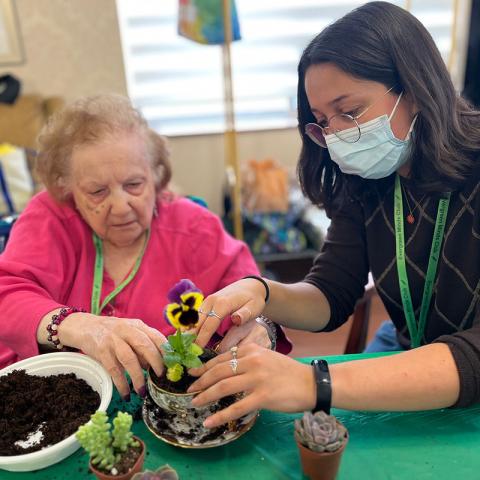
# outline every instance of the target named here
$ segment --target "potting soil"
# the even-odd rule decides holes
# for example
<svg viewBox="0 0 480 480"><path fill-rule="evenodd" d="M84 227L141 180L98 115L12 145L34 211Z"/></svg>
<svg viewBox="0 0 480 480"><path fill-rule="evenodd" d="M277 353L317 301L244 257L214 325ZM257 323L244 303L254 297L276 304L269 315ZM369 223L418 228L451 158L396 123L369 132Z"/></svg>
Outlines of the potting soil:
<svg viewBox="0 0 480 480"><path fill-rule="evenodd" d="M89 421L90 417L97 409L100 404L100 396L85 381L76 377L74 373L54 375L44 377L29 375L23 370L16 370L0 378L0 456L19 455L36 451L48 446L55 444L76 432L79 426Z"/></svg>

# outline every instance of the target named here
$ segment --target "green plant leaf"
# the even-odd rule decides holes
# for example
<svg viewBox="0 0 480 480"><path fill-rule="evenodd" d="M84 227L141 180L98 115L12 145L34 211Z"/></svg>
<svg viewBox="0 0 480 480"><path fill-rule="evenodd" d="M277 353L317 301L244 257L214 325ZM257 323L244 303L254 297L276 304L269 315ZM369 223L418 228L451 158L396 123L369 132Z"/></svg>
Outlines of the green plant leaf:
<svg viewBox="0 0 480 480"><path fill-rule="evenodd" d="M189 353L194 355L197 356L201 355L203 353L203 349L198 345L194 343L190 346Z"/></svg>
<svg viewBox="0 0 480 480"><path fill-rule="evenodd" d="M182 364L182 356L177 353L171 353L173 354L168 354L164 355L164 359L163 357L165 363L168 368L172 368L175 364Z"/></svg>
<svg viewBox="0 0 480 480"><path fill-rule="evenodd" d="M183 349L182 339L180 330L177 330L175 334L176 335L172 335L168 336L168 341L173 348L176 352L181 353Z"/></svg>
<svg viewBox="0 0 480 480"><path fill-rule="evenodd" d="M175 351L173 347L169 342L165 342L165 343L161 345L161 350L166 354L170 353L174 353Z"/></svg>
<svg viewBox="0 0 480 480"><path fill-rule="evenodd" d="M183 365L184 365L188 368L197 368L201 366L202 364L201 360L195 355L191 354L187 354L183 360Z"/></svg>
<svg viewBox="0 0 480 480"><path fill-rule="evenodd" d="M192 344L196 338L196 334L188 333L183 333L182 336L182 340L184 348L187 351Z"/></svg>

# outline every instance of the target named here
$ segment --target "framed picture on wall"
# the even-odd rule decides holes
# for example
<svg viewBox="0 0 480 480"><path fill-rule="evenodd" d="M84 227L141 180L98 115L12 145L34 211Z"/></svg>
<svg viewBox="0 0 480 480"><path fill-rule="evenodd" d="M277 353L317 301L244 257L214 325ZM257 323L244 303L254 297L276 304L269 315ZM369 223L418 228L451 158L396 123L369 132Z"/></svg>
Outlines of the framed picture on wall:
<svg viewBox="0 0 480 480"><path fill-rule="evenodd" d="M14 0L0 0L0 66L11 64L20 63L24 61L23 50L20 35L19 25L14 3Z"/></svg>

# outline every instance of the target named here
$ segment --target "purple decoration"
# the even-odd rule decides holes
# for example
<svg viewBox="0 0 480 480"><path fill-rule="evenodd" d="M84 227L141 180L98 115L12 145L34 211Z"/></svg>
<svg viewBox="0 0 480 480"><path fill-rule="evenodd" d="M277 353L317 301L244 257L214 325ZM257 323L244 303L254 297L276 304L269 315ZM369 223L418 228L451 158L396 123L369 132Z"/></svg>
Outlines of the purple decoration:
<svg viewBox="0 0 480 480"><path fill-rule="evenodd" d="M181 304L181 295L187 292L201 292L190 279L183 279L176 283L168 293L167 297L169 302Z"/></svg>

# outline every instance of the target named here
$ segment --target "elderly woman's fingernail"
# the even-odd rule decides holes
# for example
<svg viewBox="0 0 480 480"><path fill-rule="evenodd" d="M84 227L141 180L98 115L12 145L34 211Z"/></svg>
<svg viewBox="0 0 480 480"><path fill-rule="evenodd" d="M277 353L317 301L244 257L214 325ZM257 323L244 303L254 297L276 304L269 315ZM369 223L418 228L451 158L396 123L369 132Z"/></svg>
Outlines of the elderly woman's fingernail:
<svg viewBox="0 0 480 480"><path fill-rule="evenodd" d="M130 393L129 393L124 396L123 397L123 401L126 402L130 402Z"/></svg>
<svg viewBox="0 0 480 480"><path fill-rule="evenodd" d="M144 385L141 387L140 388L138 392L138 395L143 398L147 397L146 396L146 386Z"/></svg>
<svg viewBox="0 0 480 480"><path fill-rule="evenodd" d="M232 323L236 325L240 325L241 323L241 317L237 314L233 314L231 317Z"/></svg>

